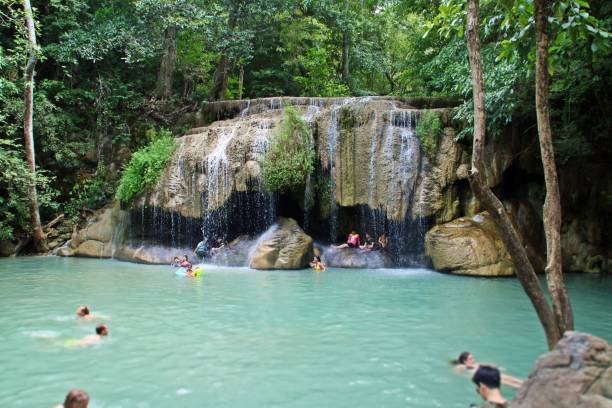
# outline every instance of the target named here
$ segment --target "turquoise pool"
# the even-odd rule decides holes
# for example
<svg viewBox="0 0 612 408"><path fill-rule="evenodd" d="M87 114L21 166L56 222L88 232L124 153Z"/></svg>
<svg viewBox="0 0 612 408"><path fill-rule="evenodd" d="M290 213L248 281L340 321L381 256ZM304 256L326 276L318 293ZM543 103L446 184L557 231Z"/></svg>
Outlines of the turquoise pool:
<svg viewBox="0 0 612 408"><path fill-rule="evenodd" d="M319 275L310 271L266 272L235 268L207 267L203 280L176 278L171 268L100 260L36 257L0 260L0 407L50 407L61 402L69 388L81 387L92 395L91 407L462 407L480 401L468 379L454 375L447 361L468 349L480 360L498 363L513 375L527 376L536 357L545 351L545 339L527 299L515 279L477 279L444 275L421 269L389 270L329 270ZM590 332L612 341L612 276L569 275L568 284L576 315L577 329ZM74 310L78 304L89 304L94 312L106 316L111 336L90 348L74 349L59 345L63 340L91 334L95 323L75 321Z"/></svg>

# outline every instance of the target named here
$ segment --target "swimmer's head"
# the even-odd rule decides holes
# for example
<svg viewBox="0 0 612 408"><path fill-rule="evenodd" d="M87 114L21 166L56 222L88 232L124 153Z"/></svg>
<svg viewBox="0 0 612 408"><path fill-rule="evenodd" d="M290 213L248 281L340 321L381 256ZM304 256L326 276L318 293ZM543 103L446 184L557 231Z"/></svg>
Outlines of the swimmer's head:
<svg viewBox="0 0 612 408"><path fill-rule="evenodd" d="M183 258L185 261L188 261L188 256L189 255L185 254L184 253Z"/></svg>
<svg viewBox="0 0 612 408"><path fill-rule="evenodd" d="M107 336L109 332L108 326L104 324L98 324L96 327L95 331L97 335L103 336Z"/></svg>
<svg viewBox="0 0 612 408"><path fill-rule="evenodd" d="M66 408L87 408L90 398L88 394L84 391L80 389L72 389L66 396L63 406Z"/></svg>
<svg viewBox="0 0 612 408"><path fill-rule="evenodd" d="M471 353L466 351L467 352L462 352L459 356L457 360L459 364L461 364L465 365L469 367L473 366L475 364L475 360L472 354Z"/></svg>
<svg viewBox="0 0 612 408"><path fill-rule="evenodd" d="M180 260L179 259L178 255L177 257L176 255L173 260L176 261Z"/></svg>
<svg viewBox="0 0 612 408"><path fill-rule="evenodd" d="M88 306L79 306L76 311L77 316L82 317L84 317L90 314L90 310L89 310Z"/></svg>

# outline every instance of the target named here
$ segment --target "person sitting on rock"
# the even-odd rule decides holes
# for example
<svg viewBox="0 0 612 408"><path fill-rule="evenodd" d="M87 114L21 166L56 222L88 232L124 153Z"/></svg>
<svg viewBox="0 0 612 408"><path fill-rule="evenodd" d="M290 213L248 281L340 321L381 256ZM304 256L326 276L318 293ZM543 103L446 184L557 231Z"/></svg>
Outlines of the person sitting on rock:
<svg viewBox="0 0 612 408"><path fill-rule="evenodd" d="M188 261L188 256L189 255L185 254L183 255L183 259L180 264L180 267L183 267L188 269L192 267L192 263Z"/></svg>
<svg viewBox="0 0 612 408"><path fill-rule="evenodd" d="M324 264L322 262L320 257L318 256L314 256L313 260L310 264L311 267L317 272L322 272L326 270L326 268Z"/></svg>
<svg viewBox="0 0 612 408"><path fill-rule="evenodd" d="M360 245L360 238L359 234L355 231L354 230L348 235L346 243L336 246L333 247L337 249L352 248L358 248Z"/></svg>
<svg viewBox="0 0 612 408"><path fill-rule="evenodd" d="M504 408L508 406L507 400L502 396L500 389L501 376L500 372L497 368L484 365L480 365L472 378L477 387L476 392L482 397L485 402L479 408Z"/></svg>
<svg viewBox="0 0 612 408"><path fill-rule="evenodd" d="M365 238L362 245L360 245L360 248L364 251L372 251L374 248L374 241L371 235L367 232L365 234Z"/></svg>
<svg viewBox="0 0 612 408"><path fill-rule="evenodd" d="M386 235L387 234L383 234L381 235L380 235L377 242L376 247L377 250L384 251L387 249L388 243L388 239Z"/></svg>

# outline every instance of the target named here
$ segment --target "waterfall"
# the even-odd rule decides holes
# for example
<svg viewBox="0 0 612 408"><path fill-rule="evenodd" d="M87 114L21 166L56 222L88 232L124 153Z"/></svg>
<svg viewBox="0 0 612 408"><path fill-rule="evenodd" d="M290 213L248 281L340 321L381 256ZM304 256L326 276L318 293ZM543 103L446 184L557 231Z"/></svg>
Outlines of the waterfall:
<svg viewBox="0 0 612 408"><path fill-rule="evenodd" d="M425 202L423 186L419 184L422 165L420 144L414 130L419 112L400 99L373 97L351 98L279 98L239 101L227 105L231 112L221 113L217 117L234 117L193 129L180 139L174 158L160 183L140 207L130 211L132 230L129 235L134 242L179 247L195 246L202 239L213 241L219 238L230 241L245 234L251 240L275 223L278 214L292 214L315 239L334 242L350 228L356 228L362 233L369 232L376 238L384 233L390 235L395 264L406 264L418 246L415 241L426 228L427 219L412 219L412 211ZM305 180L304 190L299 193L279 195L267 192L259 164L269 149L273 130L281 118L282 106L287 103L295 104L312 131L311 143L317 150L317 171Z"/></svg>
<svg viewBox="0 0 612 408"><path fill-rule="evenodd" d="M339 122L337 114L338 108L333 106L330 113L331 118L330 119L327 136L327 142L329 174L331 185L330 211L329 222L329 237L331 243L335 242L338 234L338 207L336 199L336 195L335 166L337 145L339 130Z"/></svg>

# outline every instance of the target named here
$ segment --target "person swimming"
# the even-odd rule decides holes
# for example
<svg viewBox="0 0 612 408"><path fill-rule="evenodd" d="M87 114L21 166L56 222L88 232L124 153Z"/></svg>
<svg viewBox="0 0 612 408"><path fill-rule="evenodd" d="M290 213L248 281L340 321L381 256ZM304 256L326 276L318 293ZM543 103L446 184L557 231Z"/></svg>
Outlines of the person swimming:
<svg viewBox="0 0 612 408"><path fill-rule="evenodd" d="M463 351L457 359L452 361L452 363L455 367L458 372L464 371L468 373L473 373L477 371L483 364L477 363L473 355L467 351ZM501 382L505 385L516 388L519 388L522 384L524 380L505 374L501 374Z"/></svg>
<svg viewBox="0 0 612 408"><path fill-rule="evenodd" d="M63 405L58 405L54 408L87 408L89 403L90 399L89 395L83 390L79 389L72 389L66 396Z"/></svg>
<svg viewBox="0 0 612 408"><path fill-rule="evenodd" d="M181 262L178 256L175 256L171 264L172 267L180 267Z"/></svg>
<svg viewBox="0 0 612 408"><path fill-rule="evenodd" d="M75 346L88 346L96 343L100 341L101 339L109 334L109 330L107 325L103 324L98 324L95 329L95 334L89 335L73 343L72 342L68 345Z"/></svg>
<svg viewBox="0 0 612 408"><path fill-rule="evenodd" d="M192 263L188 261L188 255L186 254L183 255L183 259L180 263L180 267L183 267L188 269L192 267Z"/></svg>
<svg viewBox="0 0 612 408"><path fill-rule="evenodd" d="M76 310L76 314L77 316L87 320L91 320L99 317L95 315L92 315L90 310L88 306L79 306Z"/></svg>

